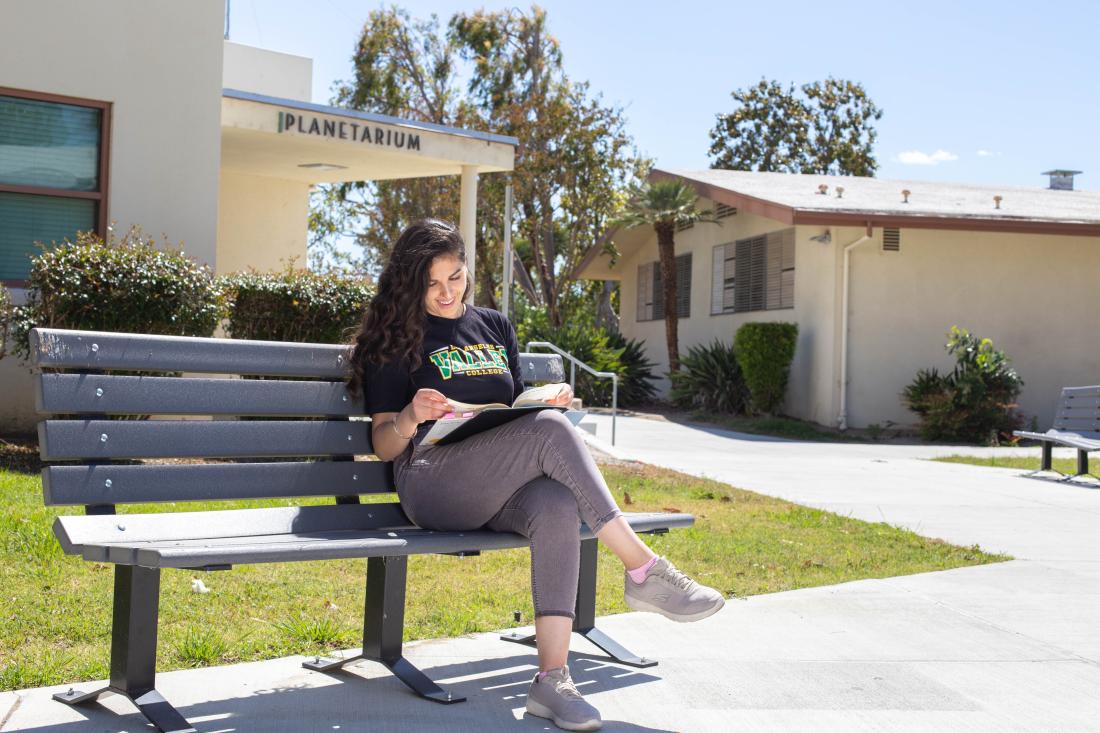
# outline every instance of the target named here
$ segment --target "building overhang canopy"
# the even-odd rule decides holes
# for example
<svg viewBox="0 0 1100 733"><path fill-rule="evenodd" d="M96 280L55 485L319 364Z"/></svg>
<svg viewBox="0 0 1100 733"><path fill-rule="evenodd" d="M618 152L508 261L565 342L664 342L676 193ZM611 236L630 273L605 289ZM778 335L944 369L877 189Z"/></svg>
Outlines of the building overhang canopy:
<svg viewBox="0 0 1100 733"><path fill-rule="evenodd" d="M517 138L375 114L226 89L222 99L222 167L228 170L307 183L397 179L461 174L464 166L474 167L478 173L512 171Z"/></svg>

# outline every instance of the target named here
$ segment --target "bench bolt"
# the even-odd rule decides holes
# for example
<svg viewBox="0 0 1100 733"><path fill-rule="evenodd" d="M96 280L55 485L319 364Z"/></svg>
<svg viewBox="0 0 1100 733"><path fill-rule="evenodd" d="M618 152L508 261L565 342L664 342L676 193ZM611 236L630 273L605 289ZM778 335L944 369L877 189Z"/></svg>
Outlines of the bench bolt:
<svg viewBox="0 0 1100 733"><path fill-rule="evenodd" d="M110 479L106 479L104 483L104 484L106 488L110 488L112 485L112 480Z"/></svg>
<svg viewBox="0 0 1100 733"><path fill-rule="evenodd" d="M91 350L94 352L98 352L99 348L98 344L94 342L91 346Z"/></svg>
<svg viewBox="0 0 1100 733"><path fill-rule="evenodd" d="M97 388L96 391L96 396L100 398L103 394L103 389L101 388Z"/></svg>
<svg viewBox="0 0 1100 733"><path fill-rule="evenodd" d="M102 433L100 437L101 442L105 442L109 439L106 433Z"/></svg>

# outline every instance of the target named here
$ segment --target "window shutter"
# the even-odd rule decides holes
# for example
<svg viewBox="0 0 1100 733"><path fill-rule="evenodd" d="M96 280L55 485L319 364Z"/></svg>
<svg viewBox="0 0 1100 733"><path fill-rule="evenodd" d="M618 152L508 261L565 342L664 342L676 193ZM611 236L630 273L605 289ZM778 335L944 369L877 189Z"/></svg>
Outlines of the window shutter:
<svg viewBox="0 0 1100 733"><path fill-rule="evenodd" d="M781 294L779 308L794 308L795 253L795 228L788 228L781 233L781 276L780 280Z"/></svg>
<svg viewBox="0 0 1100 733"><path fill-rule="evenodd" d="M653 269L656 263L646 263L638 266L637 287L637 315L636 320L639 322L653 319Z"/></svg>
<svg viewBox="0 0 1100 733"><path fill-rule="evenodd" d="M688 252L676 258L677 294L677 318L690 318L691 283L692 253Z"/></svg>
<svg viewBox="0 0 1100 733"><path fill-rule="evenodd" d="M793 307L794 300L795 244L794 228L784 230L753 238L738 241L732 245L725 245L736 253L727 272L733 275L727 279L727 286L734 312L788 308Z"/></svg>
<svg viewBox="0 0 1100 733"><path fill-rule="evenodd" d="M725 271L726 245L718 245L712 248L712 282L710 314L715 315L723 313L723 301L725 289Z"/></svg>
<svg viewBox="0 0 1100 733"><path fill-rule="evenodd" d="M652 319L659 320L664 320L664 302L663 281L661 275L661 266L659 261L651 263L651 275L650 279L652 292Z"/></svg>

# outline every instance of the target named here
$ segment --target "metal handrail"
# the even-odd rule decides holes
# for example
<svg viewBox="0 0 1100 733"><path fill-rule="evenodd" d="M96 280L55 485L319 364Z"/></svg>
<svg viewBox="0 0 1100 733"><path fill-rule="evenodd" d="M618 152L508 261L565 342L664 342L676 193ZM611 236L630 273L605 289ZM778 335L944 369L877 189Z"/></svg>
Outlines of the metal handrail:
<svg viewBox="0 0 1100 733"><path fill-rule="evenodd" d="M566 359L570 361L570 387L575 393L575 381L576 367L578 366L597 378L611 378L613 382L612 409L612 426L611 445L615 446L617 406L617 394L619 375L613 372L600 372L595 370L581 360L550 342L538 341L528 341L526 347L529 352L533 346L547 348Z"/></svg>

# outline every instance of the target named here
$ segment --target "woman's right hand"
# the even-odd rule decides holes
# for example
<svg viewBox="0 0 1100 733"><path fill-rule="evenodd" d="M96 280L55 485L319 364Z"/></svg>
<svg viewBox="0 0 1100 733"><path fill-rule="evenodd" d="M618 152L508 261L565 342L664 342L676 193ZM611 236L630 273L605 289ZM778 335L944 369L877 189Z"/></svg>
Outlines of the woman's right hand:
<svg viewBox="0 0 1100 733"><path fill-rule="evenodd" d="M422 388L416 392L410 404L411 410L418 425L427 420L436 420L453 411L453 407L442 393L434 389Z"/></svg>

